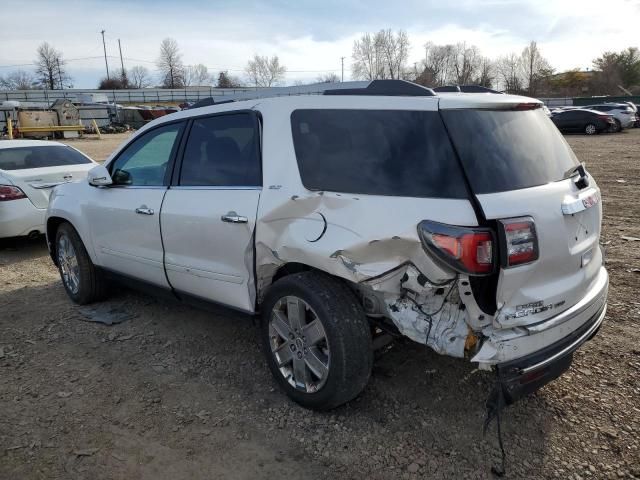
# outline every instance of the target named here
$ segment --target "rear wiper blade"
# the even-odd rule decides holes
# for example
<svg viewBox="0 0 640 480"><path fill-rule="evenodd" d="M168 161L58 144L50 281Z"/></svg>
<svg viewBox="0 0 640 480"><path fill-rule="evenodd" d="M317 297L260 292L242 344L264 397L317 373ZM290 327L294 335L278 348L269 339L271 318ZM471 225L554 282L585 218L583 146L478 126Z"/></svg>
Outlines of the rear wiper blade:
<svg viewBox="0 0 640 480"><path fill-rule="evenodd" d="M566 171L563 176L563 180L574 176L575 176L577 172L582 177L587 176L586 171L584 166L584 162L582 162Z"/></svg>
<svg viewBox="0 0 640 480"><path fill-rule="evenodd" d="M563 176L563 180L568 178L572 178L578 174L578 179L575 183L578 189L583 189L589 186L588 174L587 173L583 162L573 167L565 172Z"/></svg>

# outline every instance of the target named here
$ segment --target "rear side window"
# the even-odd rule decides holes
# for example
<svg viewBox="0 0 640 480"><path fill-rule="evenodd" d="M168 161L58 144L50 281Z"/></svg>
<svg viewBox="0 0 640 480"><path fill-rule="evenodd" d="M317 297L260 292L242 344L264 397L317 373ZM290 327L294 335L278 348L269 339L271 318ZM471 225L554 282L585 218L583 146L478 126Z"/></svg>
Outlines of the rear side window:
<svg viewBox="0 0 640 480"><path fill-rule="evenodd" d="M578 164L576 157L558 130L541 109L521 111L493 110L443 110L442 115L453 140L474 193L483 194L527 188L561 180L567 170Z"/></svg>
<svg viewBox="0 0 640 480"><path fill-rule="evenodd" d="M302 182L307 189L360 194L414 197L467 198L463 176L438 112L416 111L319 109L315 110L297 110L292 113L291 118L294 145Z"/></svg>
<svg viewBox="0 0 640 480"><path fill-rule="evenodd" d="M183 186L261 186L261 173L259 153L259 135L255 118L249 113L221 115L194 119L185 148L179 183Z"/></svg>
<svg viewBox="0 0 640 480"><path fill-rule="evenodd" d="M0 170L15 170L84 164L89 164L91 161L73 148L66 146L36 146L32 147L24 147L0 149Z"/></svg>

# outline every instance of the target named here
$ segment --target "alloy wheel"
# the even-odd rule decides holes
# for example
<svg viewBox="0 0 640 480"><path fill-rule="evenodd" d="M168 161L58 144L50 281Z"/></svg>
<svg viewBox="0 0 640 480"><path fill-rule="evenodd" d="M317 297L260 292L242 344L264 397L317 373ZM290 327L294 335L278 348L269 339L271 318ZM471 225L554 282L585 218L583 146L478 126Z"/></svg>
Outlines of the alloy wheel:
<svg viewBox="0 0 640 480"><path fill-rule="evenodd" d="M295 296L287 296L280 299L274 306L271 312L269 323L269 335L271 352L281 373L291 386L303 392L310 393L316 392L322 388L326 382L329 374L330 360L330 352L325 329L317 315L305 301Z"/></svg>
<svg viewBox="0 0 640 480"><path fill-rule="evenodd" d="M585 133L589 135L592 135L596 133L596 127L592 124L588 124L585 129Z"/></svg>
<svg viewBox="0 0 640 480"><path fill-rule="evenodd" d="M63 234L58 238L57 253L58 262L62 276L63 281L68 290L73 294L77 294L80 286L79 266L76 252L68 236Z"/></svg>

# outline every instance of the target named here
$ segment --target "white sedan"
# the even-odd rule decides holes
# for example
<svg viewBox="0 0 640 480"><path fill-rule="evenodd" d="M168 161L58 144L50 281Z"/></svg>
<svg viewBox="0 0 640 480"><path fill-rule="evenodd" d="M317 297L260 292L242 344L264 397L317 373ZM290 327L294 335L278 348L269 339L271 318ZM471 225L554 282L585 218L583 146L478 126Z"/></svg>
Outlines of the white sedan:
<svg viewBox="0 0 640 480"><path fill-rule="evenodd" d="M86 178L87 172L96 165L94 161L74 148L57 142L33 140L8 140L0 142L0 238L23 236L36 236L44 233L44 220L51 190L57 185Z"/></svg>

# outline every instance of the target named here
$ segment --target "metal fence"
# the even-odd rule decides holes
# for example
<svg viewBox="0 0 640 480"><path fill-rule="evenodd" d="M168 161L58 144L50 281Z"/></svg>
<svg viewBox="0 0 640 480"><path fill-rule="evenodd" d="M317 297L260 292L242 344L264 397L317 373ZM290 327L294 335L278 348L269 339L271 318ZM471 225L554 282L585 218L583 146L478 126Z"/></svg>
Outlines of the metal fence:
<svg viewBox="0 0 640 480"><path fill-rule="evenodd" d="M256 90L252 88L234 88L226 89L210 87L188 87L183 89L158 89L154 88L144 89L110 90L84 89L52 90L0 90L0 102L7 101L41 102L50 103L58 99L67 99L75 101L81 96L94 95L106 96L106 100L111 103L135 104L162 103L173 103L194 102L204 98L236 94Z"/></svg>

